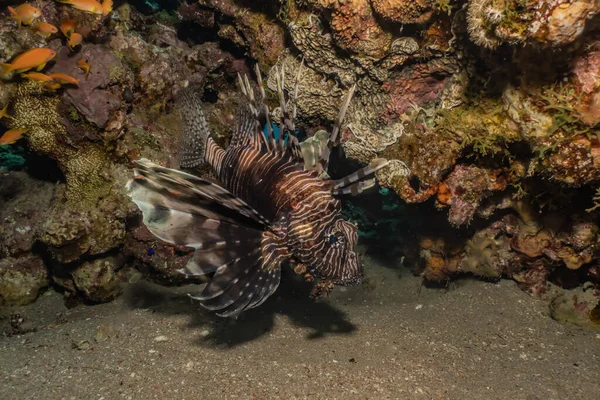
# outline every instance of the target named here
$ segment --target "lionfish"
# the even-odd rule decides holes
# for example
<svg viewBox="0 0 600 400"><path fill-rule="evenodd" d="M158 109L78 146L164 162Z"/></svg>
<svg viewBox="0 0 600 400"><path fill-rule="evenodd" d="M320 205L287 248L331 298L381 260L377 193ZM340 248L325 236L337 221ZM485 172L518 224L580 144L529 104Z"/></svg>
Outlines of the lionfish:
<svg viewBox="0 0 600 400"><path fill-rule="evenodd" d="M209 310L216 310L218 316L233 316L262 304L278 288L283 261L291 262L295 271L310 280L318 278L312 294L318 296L329 293L334 285L359 285L363 277L362 267L355 249L358 239L357 226L343 219L341 213L341 201L333 197L342 194L356 194L374 185L374 178L365 179L387 164L386 160L376 159L367 166L341 179L331 181L326 174L330 153L335 143L355 88L351 88L345 96L337 119L318 163L313 166L305 166L295 128L296 104L300 71L296 75L295 90L284 93L284 68L276 69L277 94L281 109L279 134L275 137L260 71L257 66L258 90L256 94L247 77L237 77L246 101L236 112L232 138L226 150L220 147L212 138L202 110L199 95L189 88L182 90L178 100L183 126L181 168L193 168L207 162L213 168L222 186L200 177L177 170L163 167L144 159L135 162L134 177L127 185L128 193L142 212L144 224L157 238L172 244L195 248L193 256L180 272L189 275L213 275L199 295L191 296Z"/></svg>

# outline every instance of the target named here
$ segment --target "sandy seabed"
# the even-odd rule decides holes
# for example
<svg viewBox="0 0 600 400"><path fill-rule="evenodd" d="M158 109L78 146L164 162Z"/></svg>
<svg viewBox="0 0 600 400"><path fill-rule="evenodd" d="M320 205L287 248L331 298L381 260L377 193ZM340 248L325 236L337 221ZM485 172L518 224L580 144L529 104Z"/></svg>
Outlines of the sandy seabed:
<svg viewBox="0 0 600 400"><path fill-rule="evenodd" d="M186 296L195 287L167 288L144 282L126 285L124 295L113 303L67 309L60 294L50 291L31 306L0 308L0 325L5 328L12 314L19 313L24 320L22 328L32 332L0 338L0 399L8 399L357 399L597 399L600 392L600 332L560 323L550 318L547 303L520 291L512 281L493 283L463 279L446 290L421 287L421 280L403 269L388 268L368 257L365 261L368 279L361 288L336 288L328 301L314 302L308 299L308 289L289 278L262 307L245 313L237 320L225 320L212 316Z"/></svg>

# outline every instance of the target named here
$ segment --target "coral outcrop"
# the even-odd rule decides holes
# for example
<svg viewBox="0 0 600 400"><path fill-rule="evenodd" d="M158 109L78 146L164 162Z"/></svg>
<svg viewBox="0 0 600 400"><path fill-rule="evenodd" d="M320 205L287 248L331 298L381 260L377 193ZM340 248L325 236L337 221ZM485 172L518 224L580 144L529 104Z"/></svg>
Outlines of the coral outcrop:
<svg viewBox="0 0 600 400"><path fill-rule="evenodd" d="M121 271L133 264L145 270L147 249L141 253L126 251L130 258L118 255L126 244L127 219L136 210L124 196L124 185L130 177L130 161L145 156L177 165L179 120L171 106L172 99L182 87L190 85L220 94L213 107L221 112L206 111L219 141L226 141L238 100L231 102L236 73L247 71L246 65L213 42L190 44L178 38L174 25L179 19L169 19L162 15L161 23L155 23L159 17L142 15L126 4L107 16L98 17L49 1L42 17L57 25L68 17L77 20L77 30L83 37L83 45L71 52L60 39L51 39L51 47L58 50L58 56L43 70L45 74L62 73L77 78L80 84L49 91L43 83L26 80L14 74L3 77L0 90L2 105L9 103L9 118L3 118L0 122L7 129L19 128L26 131L24 141L29 151L22 162L34 171L39 160L57 169L53 179L60 181L57 186L51 185L50 197L20 189L31 184L30 178L12 175L2 181L2 193L13 196L4 203L5 216L0 227L3 239L0 248L3 265L36 265L19 276L2 275L12 282L34 280L42 287L51 283L65 292L68 297L95 303L113 300L120 292ZM7 61L19 53L34 47L49 46L44 39L25 30L18 32L9 20L0 23L0 36L8 38L0 49L1 61ZM252 12L245 25L245 32L263 40L263 47L251 46L263 59L270 51L273 58L278 50L272 44L284 34L281 27L277 34L269 30L266 16ZM82 59L92 67L88 75L76 63ZM34 284L23 284L33 298L37 295ZM168 278L155 271L151 278L166 282ZM8 302L20 302L15 294ZM31 301L23 295L23 302Z"/></svg>
<svg viewBox="0 0 600 400"><path fill-rule="evenodd" d="M46 288L49 284L47 271L41 258L33 256L23 256L25 257L13 258L9 257L0 259L0 306L15 305L22 305L30 303L36 299L42 290Z"/></svg>
<svg viewBox="0 0 600 400"><path fill-rule="evenodd" d="M412 1L408 0L371 0L371 4L376 13L383 18L392 21L404 24L425 23L429 21L435 10L435 0L416 0Z"/></svg>
<svg viewBox="0 0 600 400"><path fill-rule="evenodd" d="M486 279L512 278L523 288L537 295L547 290L549 281L562 286L600 285L600 255L598 231L600 172L600 4L598 0L470 0L461 2L442 0L299 0L254 2L233 0L182 1L165 11L147 3L140 11L126 2L106 16L95 16L55 2L40 0L44 20L56 25L68 18L75 18L84 43L75 52L68 49L60 35L47 40L26 30L17 31L12 21L0 21L0 61L8 61L29 48L45 46L58 50L58 55L43 72L63 72L79 79L79 85L52 90L14 74L1 77L0 106L8 103L9 118L0 120L1 127L26 129L22 152L0 150L0 162L25 172L11 172L1 178L0 196L8 196L0 230L0 265L18 265L26 295L12 296L10 302L29 301L50 281L70 297L98 303L117 297L128 268L137 268L149 279L168 284L188 283L178 272L191 256L191 249L171 246L156 240L139 223L138 214L122 193L133 161L143 156L171 167L178 166L180 124L175 100L180 90L190 85L203 94L205 113L215 139L226 146L240 97L236 87L237 73L249 74L256 62L266 80L267 98L274 111L272 119L278 122L281 112L272 91L276 88L274 65L286 72L285 90L292 93L298 76L297 127L305 140L301 147L308 164L316 162L345 94L355 85L355 92L337 143L349 161L366 164L378 156L390 160L390 165L377 173L383 210L372 215L356 203L347 203L346 214L361 224L361 236L399 241L416 270L429 280L444 281L466 273ZM22 188L37 164L32 155L54 164L59 174L40 186L39 197ZM409 238L403 231L406 209L419 210L419 216L436 215L443 229L414 228ZM88 77L75 62L85 58L92 68ZM22 205L27 197L35 198L30 208Z"/></svg>
<svg viewBox="0 0 600 400"><path fill-rule="evenodd" d="M107 194L111 183L102 175L109 165L108 156L100 143L87 143L76 145L72 144L67 130L61 122L62 117L57 110L61 100L56 94L49 92L40 84L34 81L30 81L17 84L11 104L13 112L11 120L7 123L10 128L19 128L27 130L29 147L35 152L46 155L56 161L66 179L66 200L69 206L75 208L94 207L99 197Z"/></svg>
<svg viewBox="0 0 600 400"><path fill-rule="evenodd" d="M549 1L541 0L530 1L514 0L472 0L468 2L467 14L468 28L471 39L478 45L488 48L493 49L504 43L514 44L533 43L556 47L571 43L579 38L585 30L587 22L600 12L600 3L596 0L553 0Z"/></svg>

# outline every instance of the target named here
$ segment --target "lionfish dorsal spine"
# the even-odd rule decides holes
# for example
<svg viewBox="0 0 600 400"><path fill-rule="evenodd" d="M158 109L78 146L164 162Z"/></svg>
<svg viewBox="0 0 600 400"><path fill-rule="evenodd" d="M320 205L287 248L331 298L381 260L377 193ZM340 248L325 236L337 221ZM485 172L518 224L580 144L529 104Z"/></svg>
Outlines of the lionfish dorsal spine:
<svg viewBox="0 0 600 400"><path fill-rule="evenodd" d="M332 149L336 142L340 130L350 103L354 95L356 89L356 85L353 85L343 99L341 107L336 120L334 124L326 146L324 147L319 161L315 167L322 171L327 171L330 157Z"/></svg>
<svg viewBox="0 0 600 400"><path fill-rule="evenodd" d="M202 109L199 94L188 86L180 91L177 104L181 119L182 127L180 150L181 158L180 165L184 168L192 168L201 165L205 160L206 146L211 133Z"/></svg>

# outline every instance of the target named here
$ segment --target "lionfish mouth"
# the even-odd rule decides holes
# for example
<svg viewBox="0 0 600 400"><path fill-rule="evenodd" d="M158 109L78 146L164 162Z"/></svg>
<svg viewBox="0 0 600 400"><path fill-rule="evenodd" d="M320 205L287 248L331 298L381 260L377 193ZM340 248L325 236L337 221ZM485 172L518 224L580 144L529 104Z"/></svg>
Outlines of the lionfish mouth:
<svg viewBox="0 0 600 400"><path fill-rule="evenodd" d="M316 267L312 268L311 274L321 279L329 281L335 285L340 286L359 286L362 282L364 278L363 269L356 257L354 257L355 262L350 263L346 262L345 267L341 269L342 271L341 277L339 274L333 275L326 273L327 269Z"/></svg>

